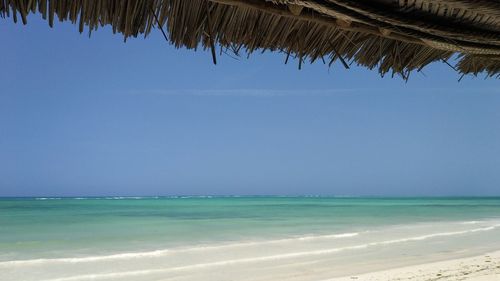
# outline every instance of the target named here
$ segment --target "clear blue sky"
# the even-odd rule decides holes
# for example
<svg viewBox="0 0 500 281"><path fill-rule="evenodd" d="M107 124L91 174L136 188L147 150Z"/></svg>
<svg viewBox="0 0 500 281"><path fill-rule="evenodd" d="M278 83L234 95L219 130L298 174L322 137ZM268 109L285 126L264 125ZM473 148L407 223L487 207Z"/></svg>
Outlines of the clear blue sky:
<svg viewBox="0 0 500 281"><path fill-rule="evenodd" d="M274 53L258 54L236 60L224 55L217 66L212 65L210 53L205 51L178 50L167 44L158 30L147 38L131 39L124 44L121 35L113 35L109 28L100 29L90 37L79 34L76 26L58 22L52 30L46 22L32 16L27 26L13 24L11 19L1 19L0 70L0 196L164 195L187 194L222 194L423 195L500 195L500 80L466 77L458 84L459 76L446 65L436 64L424 69L425 76L414 72L408 84L400 79L380 78L378 74L358 67L345 71L340 64L329 69L321 63L306 65L299 71L295 62L284 65L284 55Z"/></svg>

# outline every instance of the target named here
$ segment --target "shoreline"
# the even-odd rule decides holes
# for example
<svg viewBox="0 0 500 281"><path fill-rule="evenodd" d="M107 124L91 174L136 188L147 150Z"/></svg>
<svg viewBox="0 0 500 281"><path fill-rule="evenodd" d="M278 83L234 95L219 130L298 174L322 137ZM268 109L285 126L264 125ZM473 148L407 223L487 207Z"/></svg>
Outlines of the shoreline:
<svg viewBox="0 0 500 281"><path fill-rule="evenodd" d="M351 281L355 280L370 281L394 281L399 280L426 281L435 281L433 280L448 281L464 280L471 281L495 281L500 280L500 251L495 251L471 257L461 258L401 267L391 269L360 274L321 280L322 281Z"/></svg>
<svg viewBox="0 0 500 281"><path fill-rule="evenodd" d="M444 280L500 281L500 201L469 199L452 200L430 199L397 200L322 199L318 201L303 198L283 199L246 198L242 199L194 200L136 200L132 202L72 200L22 201L0 201L7 232L0 242L0 280L49 281L85 281L89 280L142 281L230 281L286 280L291 281L359 280L374 281L407 280L411 281Z"/></svg>

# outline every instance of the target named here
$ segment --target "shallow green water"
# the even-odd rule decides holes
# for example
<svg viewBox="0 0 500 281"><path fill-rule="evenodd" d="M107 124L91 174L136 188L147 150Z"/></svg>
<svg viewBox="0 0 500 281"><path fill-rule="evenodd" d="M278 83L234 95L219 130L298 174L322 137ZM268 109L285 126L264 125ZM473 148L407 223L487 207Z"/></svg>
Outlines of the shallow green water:
<svg viewBox="0 0 500 281"><path fill-rule="evenodd" d="M276 239L306 235L340 234L382 228L387 226L446 221L468 221L500 218L500 198L334 198L312 197L222 197L132 198L97 198L0 198L0 261L30 258L72 256L103 254L140 250L151 250L188 245L248 240Z"/></svg>

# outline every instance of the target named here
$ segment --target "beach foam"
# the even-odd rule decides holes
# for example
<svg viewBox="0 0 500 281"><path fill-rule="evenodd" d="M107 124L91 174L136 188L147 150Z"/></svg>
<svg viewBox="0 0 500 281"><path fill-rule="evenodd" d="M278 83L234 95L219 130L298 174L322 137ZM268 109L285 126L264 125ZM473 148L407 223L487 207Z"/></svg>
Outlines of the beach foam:
<svg viewBox="0 0 500 281"><path fill-rule="evenodd" d="M0 267L17 266L21 266L33 264L62 263L82 263L111 260L132 259L137 259L149 257L159 257L184 252L219 250L226 250L233 248L255 246L264 246L269 244L282 243L292 243L302 241L307 241L348 238L359 236L361 233L341 233L343 234L319 235L312 235L300 237L282 239L233 243L229 244L198 246L186 248L169 249L165 249L143 252L136 252L96 256L65 258L43 259L19 260L0 262ZM419 241L439 237L462 235L471 233L489 231L500 228L500 224L495 224L490 226L459 231L434 233L423 235L368 243L346 247L337 248L306 252L285 254L268 257L261 257L265 260L268 259L287 258L308 255L316 255L327 254L342 251L360 249L381 245ZM241 261L257 261L262 258L256 258L255 260L247 259Z"/></svg>
<svg viewBox="0 0 500 281"><path fill-rule="evenodd" d="M199 246L186 248L170 249L166 249L144 252L136 252L99 256L79 257L69 258L47 259L20 260L0 262L0 267L4 266L33 264L46 263L80 263L124 259L134 259L148 257L159 257L171 254L182 252L216 250L220 250L229 248L242 247L271 244L280 243L291 243L299 241L308 241L330 239L337 239L354 237L359 235L359 233L341 233L343 234L319 235L311 235L299 237L282 239L245 242L226 244L207 246Z"/></svg>

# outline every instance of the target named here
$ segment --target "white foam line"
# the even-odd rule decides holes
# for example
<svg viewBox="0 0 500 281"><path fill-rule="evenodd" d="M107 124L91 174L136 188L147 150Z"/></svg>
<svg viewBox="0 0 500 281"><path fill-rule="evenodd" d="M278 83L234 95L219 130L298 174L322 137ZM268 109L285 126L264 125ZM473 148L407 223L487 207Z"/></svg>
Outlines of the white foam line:
<svg viewBox="0 0 500 281"><path fill-rule="evenodd" d="M201 269L205 268L231 265L244 263L259 262L284 259L304 257L307 256L330 254L348 250L357 250L375 246L414 241L419 241L431 238L458 235L493 230L500 226L500 224L493 226L468 230L452 232L437 233L400 239L389 240L345 247L301 252L290 253L259 257L237 259L233 260L228 260L190 265L177 267L162 269L140 270L123 272L99 274L92 274L42 280L45 281L69 281L88 280L136 276L186 270L195 269Z"/></svg>
<svg viewBox="0 0 500 281"><path fill-rule="evenodd" d="M213 246L201 246L189 248L169 249L158 250L146 252L138 252L99 256L67 258L41 259L19 260L0 262L0 268L4 267L50 263L84 263L100 261L114 260L134 259L152 257L150 258L158 257L181 252L200 251L229 248L234 247L240 247L271 244L274 243L283 243L297 241L309 241L325 239L333 239L348 238L357 236L361 233L342 233L344 234L322 235L315 235L266 241L245 242ZM488 227L480 228L469 230L431 234L415 237L379 242L386 244L396 243L408 241L416 241L436 237L453 235L457 235L480 231L491 230L500 226L499 224Z"/></svg>
<svg viewBox="0 0 500 281"><path fill-rule="evenodd" d="M227 260L215 262L190 265L163 269L142 270L123 272L99 274L91 274L60 278L41 280L44 281L67 281L88 280L101 279L136 276L161 273L194 269L200 269L210 267L224 266L244 263L257 262L300 257L312 255L320 255L333 253L342 251L366 248L366 245L359 245L353 246L346 247L304 252L300 252L260 257L231 260Z"/></svg>
<svg viewBox="0 0 500 281"><path fill-rule="evenodd" d="M246 242L227 244L223 244L215 246L201 246L189 248L170 249L158 250L146 252L126 253L102 256L98 256L67 258L41 259L20 260L0 262L0 268L5 266L34 264L47 263L80 263L100 261L111 260L115 260L150 257L158 257L170 254L172 253L221 249L233 247L240 247L271 244L276 243L283 243L297 241L308 241L328 239L337 239L354 237L359 235L359 233L341 233L343 234L321 235L314 235L292 238L281 239L264 241Z"/></svg>
<svg viewBox="0 0 500 281"><path fill-rule="evenodd" d="M466 221L464 222L459 223L465 225L478 224L486 222L484 221Z"/></svg>
<svg viewBox="0 0 500 281"><path fill-rule="evenodd" d="M494 230L495 228L500 227L500 224L487 227L473 229L469 230L450 232L437 233L419 236L407 238L391 240L379 242L374 242L369 244L378 244L382 245L387 244L391 244L404 242L417 241L425 240L430 238L459 235L478 232Z"/></svg>

